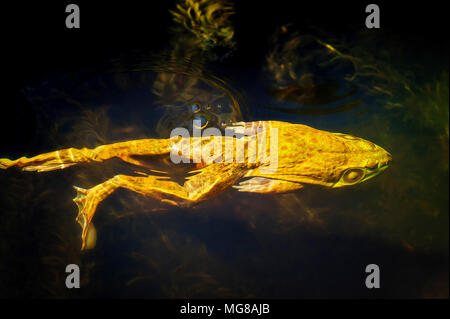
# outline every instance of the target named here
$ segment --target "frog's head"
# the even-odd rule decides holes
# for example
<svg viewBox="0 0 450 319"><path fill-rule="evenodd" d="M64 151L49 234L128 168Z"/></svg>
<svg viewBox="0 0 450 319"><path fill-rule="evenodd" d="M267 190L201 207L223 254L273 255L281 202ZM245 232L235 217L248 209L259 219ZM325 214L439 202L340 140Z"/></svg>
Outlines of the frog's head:
<svg viewBox="0 0 450 319"><path fill-rule="evenodd" d="M344 163L338 168L339 172L338 179L332 187L339 187L357 184L367 180L376 176L383 172L389 165L392 159L392 155L379 146L369 141L354 136L337 133L333 133L345 146L347 150L346 155L346 162Z"/></svg>
<svg viewBox="0 0 450 319"><path fill-rule="evenodd" d="M272 121L265 125L278 129L277 134L278 149L276 167L269 173L261 171L261 167L250 173L254 175L263 176L278 180L299 183L316 184L333 188L357 184L367 180L383 172L388 166L392 158L390 154L382 148L367 140L349 135L319 130L305 125Z"/></svg>

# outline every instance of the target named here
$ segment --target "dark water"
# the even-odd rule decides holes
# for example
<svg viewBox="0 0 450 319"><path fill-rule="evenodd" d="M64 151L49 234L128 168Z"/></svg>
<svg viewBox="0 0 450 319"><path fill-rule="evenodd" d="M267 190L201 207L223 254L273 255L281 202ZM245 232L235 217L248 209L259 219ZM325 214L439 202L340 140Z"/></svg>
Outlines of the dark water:
<svg viewBox="0 0 450 319"><path fill-rule="evenodd" d="M158 203L120 188L100 205L94 219L98 237L95 249L80 253L80 226L74 221L77 213L72 185L90 188L118 174L131 173L138 168L117 160L44 173L28 173L13 169L0 172L0 297L68 298L115 297L123 298L246 297L283 298L372 298L448 298L449 205L448 188L448 45L437 32L439 15L430 9L406 8L409 17L423 16L428 25L408 25L402 10L380 2L385 18L381 29L368 31L364 27L364 5L351 1L345 10L333 4L326 10L311 5L300 10L281 2L276 8L235 3L235 14L230 22L235 32L233 41L201 50L183 33L174 29L168 9L175 7L136 6L125 9L110 5L105 13L98 7L86 4L85 23L76 35L52 27L58 8L48 7L49 19L34 30L17 32L27 42L18 54L12 49L7 73L11 79L2 108L1 157L17 158L69 147L95 147L102 144L149 137L167 137L174 126L187 126L195 116L202 116L212 127L228 121L277 120L306 124L319 129L356 135L380 145L393 155L393 163L382 175L353 187L335 189L308 185L294 193L278 195L245 194L231 189L194 208L153 211ZM82 290L67 290L65 284L66 264L80 265ZM381 269L381 289L370 290L365 287L365 266L376 263ZM118 19L108 27L93 20L102 16L122 16L128 27L121 26ZM194 103L203 106L201 113L192 113ZM41 50L22 52L39 43ZM45 31L49 40L35 39ZM12 34L7 40L16 43ZM52 40L60 38L60 46ZM339 9L342 15L331 14Z"/></svg>

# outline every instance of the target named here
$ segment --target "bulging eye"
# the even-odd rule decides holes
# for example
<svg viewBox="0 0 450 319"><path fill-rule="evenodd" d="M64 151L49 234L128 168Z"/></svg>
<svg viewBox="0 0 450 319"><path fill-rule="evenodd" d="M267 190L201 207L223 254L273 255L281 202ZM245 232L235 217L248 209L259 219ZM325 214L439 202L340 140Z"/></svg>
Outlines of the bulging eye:
<svg viewBox="0 0 450 319"><path fill-rule="evenodd" d="M200 105L196 103L195 103L191 105L191 109L192 113L196 113L200 111L201 109Z"/></svg>
<svg viewBox="0 0 450 319"><path fill-rule="evenodd" d="M196 116L194 119L194 127L198 129L201 129L205 128L208 124L208 119L203 116L199 115L201 116Z"/></svg>
<svg viewBox="0 0 450 319"><path fill-rule="evenodd" d="M359 182L364 176L364 170L358 168L356 169L349 169L345 171L342 178L345 183L349 183L351 184Z"/></svg>

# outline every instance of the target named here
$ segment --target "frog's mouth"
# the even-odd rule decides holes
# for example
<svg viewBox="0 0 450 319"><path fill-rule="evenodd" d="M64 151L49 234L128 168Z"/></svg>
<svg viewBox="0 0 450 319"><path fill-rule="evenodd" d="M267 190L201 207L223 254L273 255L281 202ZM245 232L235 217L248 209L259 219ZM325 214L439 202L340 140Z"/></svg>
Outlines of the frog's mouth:
<svg viewBox="0 0 450 319"><path fill-rule="evenodd" d="M381 164L377 169L373 169L365 168L365 173L364 177L358 182L362 182L370 179L380 174L386 170L389 166L389 162L388 162Z"/></svg>

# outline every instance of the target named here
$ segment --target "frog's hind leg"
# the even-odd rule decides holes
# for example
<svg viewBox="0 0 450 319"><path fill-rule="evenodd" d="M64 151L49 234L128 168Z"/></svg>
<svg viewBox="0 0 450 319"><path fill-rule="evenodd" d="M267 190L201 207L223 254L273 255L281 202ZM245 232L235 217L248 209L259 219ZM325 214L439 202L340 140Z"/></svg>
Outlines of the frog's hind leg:
<svg viewBox="0 0 450 319"><path fill-rule="evenodd" d="M98 204L110 194L118 187L112 183L113 179L111 179L103 183L93 187L89 189L85 189L78 187L74 186L77 192L76 196L73 200L78 208L78 214L75 220L82 226L82 245L81 250L85 249L88 230Z"/></svg>
<svg viewBox="0 0 450 319"><path fill-rule="evenodd" d="M240 164L236 164L216 163L196 171L198 174L189 177L182 186L166 177L162 177L150 175L146 177L136 176L118 175L104 182L89 189L83 189L76 186L77 194L74 200L79 209L77 220L83 228L82 233L82 249L84 249L88 230L96 209L100 202L113 192L119 187L131 190L142 195L156 198L167 203L178 206L189 206L215 194L219 193L235 183L238 179L242 177L244 171Z"/></svg>
<svg viewBox="0 0 450 319"><path fill-rule="evenodd" d="M71 148L42 154L30 158L22 157L16 160L12 160L4 158L0 159L0 169L6 169L12 167L18 167L25 171L36 171L40 172L66 168L82 162L88 162L91 156L92 150L86 149L78 149Z"/></svg>
<svg viewBox="0 0 450 319"><path fill-rule="evenodd" d="M22 157L16 160L12 160L5 158L0 158L0 169L6 169L15 166L21 168L26 171L34 171L41 172L62 169L81 163L96 162L101 162L116 157L133 164L140 166L147 166L143 163L131 157L141 155L152 156L170 153L171 147L170 139L143 139L104 145L100 146L94 149L82 148L83 149L70 148L42 154L30 158Z"/></svg>

